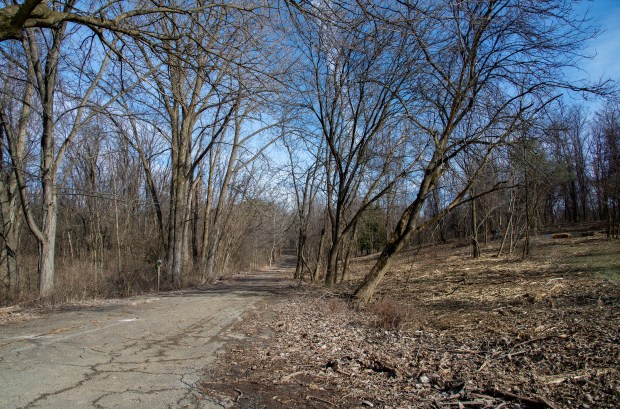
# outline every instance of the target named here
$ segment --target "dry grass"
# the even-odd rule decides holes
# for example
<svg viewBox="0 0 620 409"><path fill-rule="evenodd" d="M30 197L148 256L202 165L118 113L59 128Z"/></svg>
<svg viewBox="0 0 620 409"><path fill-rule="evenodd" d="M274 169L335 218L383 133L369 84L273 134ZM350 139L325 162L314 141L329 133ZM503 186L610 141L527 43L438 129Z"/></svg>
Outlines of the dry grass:
<svg viewBox="0 0 620 409"><path fill-rule="evenodd" d="M479 326L479 321L501 309L525 304L545 308L575 302L577 298L589 298L598 299L615 286L613 278L620 277L620 242L606 240L600 237L586 237L569 241L540 238L535 241L532 256L525 260L518 257L494 257L498 249L494 246L487 247L479 259L471 259L469 246L455 243L418 250L405 251L394 264L376 295L374 299L400 303L411 312L410 317L415 317L418 324L430 321L439 323L454 332L461 328L466 332L473 326ZM367 257L355 260L353 267L358 280L372 263L372 258ZM458 320L450 319L458 312Z"/></svg>
<svg viewBox="0 0 620 409"><path fill-rule="evenodd" d="M59 305L67 303L85 302L95 299L126 297L155 290L156 286L156 271L154 266L146 266L139 260L125 260L123 269L118 273L117 261L113 259L107 260L106 264L95 264L89 260L65 260L61 258L56 262L54 282L54 295L46 299L40 299L38 291L37 260L36 256L25 256L20 259L19 269L20 283L10 294L4 293L0 294L0 305L19 305L23 307L47 305ZM170 288L165 274L162 278L162 290Z"/></svg>

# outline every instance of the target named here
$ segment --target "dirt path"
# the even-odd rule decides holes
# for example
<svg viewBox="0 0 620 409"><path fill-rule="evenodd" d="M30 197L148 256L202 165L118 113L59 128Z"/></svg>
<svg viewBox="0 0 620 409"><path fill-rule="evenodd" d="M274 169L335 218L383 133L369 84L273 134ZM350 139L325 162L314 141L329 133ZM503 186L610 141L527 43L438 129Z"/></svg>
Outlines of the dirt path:
<svg viewBox="0 0 620 409"><path fill-rule="evenodd" d="M291 283L284 274L291 262L287 258L278 268L241 275L208 289L154 295L107 303L96 307L66 308L30 321L0 326L0 408L82 408L86 407L109 408L161 408L194 407L207 408L222 407L223 403L204 395L197 387L205 368L215 360L215 353L227 340L241 337L228 329L240 315L268 296L284 292Z"/></svg>

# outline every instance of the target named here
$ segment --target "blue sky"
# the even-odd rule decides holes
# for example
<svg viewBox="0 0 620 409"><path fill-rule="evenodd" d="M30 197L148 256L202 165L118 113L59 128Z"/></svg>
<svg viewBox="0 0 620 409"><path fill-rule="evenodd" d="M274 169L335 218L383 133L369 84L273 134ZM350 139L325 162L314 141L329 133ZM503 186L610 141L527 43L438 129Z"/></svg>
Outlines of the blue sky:
<svg viewBox="0 0 620 409"><path fill-rule="evenodd" d="M611 79L620 82L620 0L595 0L591 1L584 1L577 9L582 12L589 9L588 16L591 20L591 23L599 27L604 31L597 38L588 42L587 47L587 51L596 53L596 55L591 61L584 61L582 68L589 74L591 80L596 80L602 77Z"/></svg>

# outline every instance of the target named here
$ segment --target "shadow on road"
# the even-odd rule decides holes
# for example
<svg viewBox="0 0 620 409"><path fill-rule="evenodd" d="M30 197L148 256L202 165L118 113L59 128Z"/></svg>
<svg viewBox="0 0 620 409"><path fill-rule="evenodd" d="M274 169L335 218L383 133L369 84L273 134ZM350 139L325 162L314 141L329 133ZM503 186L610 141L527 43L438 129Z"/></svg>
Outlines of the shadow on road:
<svg viewBox="0 0 620 409"><path fill-rule="evenodd" d="M93 300L78 304L67 304L37 309L37 313L66 312L84 313L91 312L110 312L123 309L129 306L142 304L156 298L202 297L209 294L234 294L239 297L253 297L257 295L284 295L293 288L298 287L298 282L292 279L295 265L295 256L285 256L272 266L249 272L242 272L228 276L211 284L198 287L174 291L156 293L147 293L132 297L121 299ZM102 303L94 306L90 303Z"/></svg>
<svg viewBox="0 0 620 409"><path fill-rule="evenodd" d="M176 297L197 296L212 293L218 294L234 292L240 296L252 296L266 293L276 295L283 295L292 288L298 287L298 282L292 279L296 260L295 256L287 255L272 266L248 272L242 272L235 274L229 276L212 284L197 288L158 294L162 297Z"/></svg>

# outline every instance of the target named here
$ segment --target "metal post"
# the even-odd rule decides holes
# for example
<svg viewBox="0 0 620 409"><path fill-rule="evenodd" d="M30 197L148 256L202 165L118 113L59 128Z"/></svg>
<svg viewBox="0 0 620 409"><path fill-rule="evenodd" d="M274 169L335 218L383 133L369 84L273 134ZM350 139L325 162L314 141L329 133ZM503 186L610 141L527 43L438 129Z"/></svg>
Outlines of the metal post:
<svg viewBox="0 0 620 409"><path fill-rule="evenodd" d="M160 290L160 283L162 260L157 260L156 264L157 274L157 292L161 291Z"/></svg>

